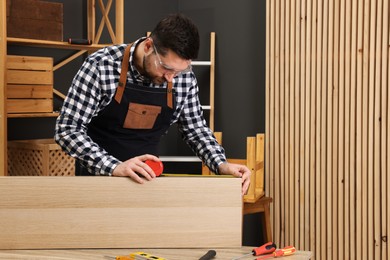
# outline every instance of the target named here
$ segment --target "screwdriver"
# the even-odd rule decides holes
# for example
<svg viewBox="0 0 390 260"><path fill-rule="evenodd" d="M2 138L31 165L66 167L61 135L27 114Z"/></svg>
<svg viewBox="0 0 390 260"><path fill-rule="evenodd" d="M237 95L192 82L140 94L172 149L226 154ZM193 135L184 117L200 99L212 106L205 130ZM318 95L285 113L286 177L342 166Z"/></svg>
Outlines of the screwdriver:
<svg viewBox="0 0 390 260"><path fill-rule="evenodd" d="M268 255L266 255L256 258L256 260L260 260L264 259L277 257L288 256L294 254L296 251L295 247L291 246L288 246L282 249L277 250L274 252Z"/></svg>
<svg viewBox="0 0 390 260"><path fill-rule="evenodd" d="M276 249L276 245L272 242L269 242L265 244L252 250L252 252L242 256L235 258L231 259L233 260L237 260L251 255L256 256L262 255L265 254L273 253Z"/></svg>

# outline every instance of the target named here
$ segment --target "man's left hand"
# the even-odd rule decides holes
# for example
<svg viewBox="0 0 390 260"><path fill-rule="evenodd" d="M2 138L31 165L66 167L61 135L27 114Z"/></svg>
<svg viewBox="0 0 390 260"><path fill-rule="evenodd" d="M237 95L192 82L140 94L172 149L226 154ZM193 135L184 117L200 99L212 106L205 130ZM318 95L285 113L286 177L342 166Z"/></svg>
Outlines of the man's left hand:
<svg viewBox="0 0 390 260"><path fill-rule="evenodd" d="M220 164L218 169L220 174L227 175L232 175L235 177L241 178L242 180L242 195L245 195L248 189L250 184L250 180L251 172L245 165L236 164L225 162L227 163L224 163Z"/></svg>

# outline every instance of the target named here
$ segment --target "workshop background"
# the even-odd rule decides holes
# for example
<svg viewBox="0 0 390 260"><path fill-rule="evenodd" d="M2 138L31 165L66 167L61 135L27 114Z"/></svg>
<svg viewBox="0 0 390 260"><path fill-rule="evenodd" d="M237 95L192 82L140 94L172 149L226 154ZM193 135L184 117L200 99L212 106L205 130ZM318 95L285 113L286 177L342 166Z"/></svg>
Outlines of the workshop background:
<svg viewBox="0 0 390 260"><path fill-rule="evenodd" d="M199 60L209 60L210 32L216 32L215 95L215 131L223 132L223 143L227 156L231 158L246 158L246 137L265 132L265 98L266 2L255 0L234 1L214 0L168 0L164 1L156 0L145 0L141 1L127 0L125 4L125 31L124 36L125 42L130 42L152 30L159 20L170 13L180 12L190 17L198 26L201 37L201 46ZM9 118L8 123L8 140L47 138L53 137L54 133L55 118ZM63 24L64 40L71 38L86 38L87 19L86 15L87 1L72 0L52 1L63 3ZM54 57L54 65L76 51L32 47L8 46L8 54L46 56ZM56 89L66 94L73 78L85 58L85 55L75 60L70 64L56 71L54 77ZM253 214L244 216L243 245L259 245L263 242L261 233L257 232L261 229L259 214ZM171 128L168 134L164 139L160 148L163 155L192 155L188 148L183 144L177 141L177 133L175 128ZM208 95L209 87L209 70L201 68L197 71L201 95ZM190 172L200 171L199 165L190 164L182 165L176 164L178 172L186 169ZM55 98L54 109L59 111L63 100ZM110 41L107 31L103 32L101 43ZM115 15L114 11L109 15Z"/></svg>

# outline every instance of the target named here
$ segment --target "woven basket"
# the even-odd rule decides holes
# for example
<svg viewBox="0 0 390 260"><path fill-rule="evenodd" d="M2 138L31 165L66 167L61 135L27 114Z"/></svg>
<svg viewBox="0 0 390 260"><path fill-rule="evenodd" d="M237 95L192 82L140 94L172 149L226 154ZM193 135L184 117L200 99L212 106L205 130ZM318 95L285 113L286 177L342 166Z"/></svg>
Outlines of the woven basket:
<svg viewBox="0 0 390 260"><path fill-rule="evenodd" d="M37 139L33 140L26 140L8 141L8 175L11 176L75 176L75 167L74 158L71 157L64 152L59 145L57 145L53 139Z"/></svg>

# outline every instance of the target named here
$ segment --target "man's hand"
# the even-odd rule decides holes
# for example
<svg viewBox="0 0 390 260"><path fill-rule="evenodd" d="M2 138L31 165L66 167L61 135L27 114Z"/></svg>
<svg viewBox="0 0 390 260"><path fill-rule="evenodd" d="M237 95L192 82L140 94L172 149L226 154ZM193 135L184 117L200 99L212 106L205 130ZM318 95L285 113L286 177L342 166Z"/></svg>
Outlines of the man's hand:
<svg viewBox="0 0 390 260"><path fill-rule="evenodd" d="M251 171L244 165L230 163L226 162L219 165L218 169L220 174L228 175L232 175L234 176L242 179L242 195L245 195L249 187L250 181Z"/></svg>
<svg viewBox="0 0 390 260"><path fill-rule="evenodd" d="M144 154L146 155L137 156L119 164L114 170L112 174L113 176L122 177L126 176L139 183L144 183L144 179L140 177L143 177L149 181L155 178L156 176L154 172L144 161L149 160L160 161L158 157L148 154Z"/></svg>

